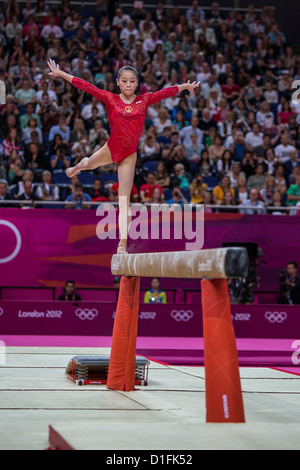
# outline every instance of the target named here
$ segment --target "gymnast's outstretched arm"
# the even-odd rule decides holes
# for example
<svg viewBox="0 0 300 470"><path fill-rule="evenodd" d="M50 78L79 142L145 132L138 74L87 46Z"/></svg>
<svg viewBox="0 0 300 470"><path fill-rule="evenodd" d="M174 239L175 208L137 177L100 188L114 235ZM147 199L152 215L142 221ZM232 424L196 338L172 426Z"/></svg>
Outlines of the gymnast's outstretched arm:
<svg viewBox="0 0 300 470"><path fill-rule="evenodd" d="M59 65L56 64L54 60L50 59L47 62L48 65L51 71L49 74L50 75L54 77L61 77L70 82L71 83L72 83L73 75L67 73L61 70L60 69Z"/></svg>
<svg viewBox="0 0 300 470"><path fill-rule="evenodd" d="M113 98L113 94L110 92L105 90L101 90L97 87L82 79L76 77L61 70L57 64L51 58L47 62L50 69L49 75L51 75L54 77L62 77L76 87L85 91L95 97L100 101L102 101L105 105L109 105L112 98Z"/></svg>
<svg viewBox="0 0 300 470"><path fill-rule="evenodd" d="M147 93L144 95L148 102L148 106L149 106L165 98L167 98L175 95L179 93L184 90L189 90L193 96L194 92L194 88L198 87L200 84L200 82L195 83L197 82L190 83L190 81L187 81L189 82L180 85L176 85L169 87L167 87L153 93Z"/></svg>

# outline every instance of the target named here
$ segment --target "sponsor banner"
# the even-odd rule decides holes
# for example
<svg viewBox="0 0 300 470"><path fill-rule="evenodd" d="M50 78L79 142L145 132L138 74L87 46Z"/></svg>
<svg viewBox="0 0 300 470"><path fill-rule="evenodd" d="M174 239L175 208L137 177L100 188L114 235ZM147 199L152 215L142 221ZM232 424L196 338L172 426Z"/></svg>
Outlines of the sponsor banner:
<svg viewBox="0 0 300 470"><path fill-rule="evenodd" d="M0 286L25 286L48 287L57 286L61 288L68 279L73 279L77 287L88 287L113 286L113 276L111 272L111 255L116 252L118 239L98 239L97 234L97 225L101 219L95 210L36 209L31 210L0 208ZM299 217L284 217L271 215L205 214L204 227L204 242L203 249L220 248L223 242L256 243L262 250L265 262L257 271L260 281L260 289L278 292L280 270L285 268L287 261L294 258L296 253L300 253ZM191 241L183 232L182 238L175 238L171 224L170 238L164 239L161 235L157 238L128 239L129 252L142 252L185 251L187 243ZM199 280L189 279L172 279L172 287L178 289L199 287ZM141 278L141 288L150 288L149 278ZM168 279L161 279L161 289L167 288L169 284ZM210 269L209 259L200 269ZM148 233L151 233L151 218L148 222ZM23 290L21 299L25 299L26 292ZM24 276L24 267L26 267L26 276Z"/></svg>
<svg viewBox="0 0 300 470"><path fill-rule="evenodd" d="M116 310L116 302L111 302L35 301L0 301L0 334L7 335L90 335L108 336L112 335L113 326ZM282 305L279 309L277 305L233 305L231 310L234 329L237 337L244 338L292 338L299 329L299 310L297 306ZM138 336L199 337L203 337L201 304L150 304L140 303L138 329Z"/></svg>
<svg viewBox="0 0 300 470"><path fill-rule="evenodd" d="M88 335L111 336L116 310L116 302L87 302L59 301L47 302L39 301L35 302L29 301L0 301L0 330L1 334L48 335ZM139 335L144 336L194 336L196 327L201 337L202 331L201 310L199 305L191 306L170 304L147 304L141 303L139 313Z"/></svg>

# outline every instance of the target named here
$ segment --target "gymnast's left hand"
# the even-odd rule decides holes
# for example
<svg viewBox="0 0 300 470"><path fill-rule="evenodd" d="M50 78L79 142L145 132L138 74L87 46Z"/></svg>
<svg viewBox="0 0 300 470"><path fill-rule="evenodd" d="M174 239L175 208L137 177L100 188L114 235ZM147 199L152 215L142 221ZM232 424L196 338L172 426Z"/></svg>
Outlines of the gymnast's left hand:
<svg viewBox="0 0 300 470"><path fill-rule="evenodd" d="M188 89L190 91L191 95L194 95L194 90L195 88L200 86L201 82L200 81L198 82L195 81L192 83L191 84L189 79L188 82L186 84L186 89Z"/></svg>

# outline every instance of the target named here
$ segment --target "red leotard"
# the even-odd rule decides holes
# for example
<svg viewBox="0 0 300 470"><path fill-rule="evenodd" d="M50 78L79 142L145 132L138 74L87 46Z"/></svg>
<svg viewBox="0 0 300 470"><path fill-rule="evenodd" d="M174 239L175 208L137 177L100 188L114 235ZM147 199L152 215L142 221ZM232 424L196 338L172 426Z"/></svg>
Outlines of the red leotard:
<svg viewBox="0 0 300 470"><path fill-rule="evenodd" d="M72 85L85 91L95 97L100 101L104 103L106 108L110 125L110 136L107 142L113 161L118 164L123 160L137 151L137 147L143 128L146 116L147 108L151 105L165 98L175 95L180 91L177 85L165 88L153 93L148 92L136 97L132 103L128 104L124 103L119 95L100 89L86 81L73 76Z"/></svg>

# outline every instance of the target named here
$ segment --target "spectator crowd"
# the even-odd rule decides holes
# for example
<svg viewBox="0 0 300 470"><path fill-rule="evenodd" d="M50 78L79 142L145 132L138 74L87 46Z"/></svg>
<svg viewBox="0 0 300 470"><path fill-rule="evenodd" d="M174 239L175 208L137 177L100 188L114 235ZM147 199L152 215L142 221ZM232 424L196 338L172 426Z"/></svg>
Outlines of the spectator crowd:
<svg viewBox="0 0 300 470"><path fill-rule="evenodd" d="M7 207L3 200L18 200L21 208L31 201L67 201L66 207L93 207L82 202L107 201L118 203L117 165L104 165L92 172L80 174L69 181L63 171L103 146L109 137L110 130L105 106L90 95L60 78L52 79L48 74L47 59L52 58L67 72L114 93L120 93L115 81L118 70L126 64L137 68L140 80L136 95L195 80L202 82L192 95L187 91L159 102L148 108L144 129L139 143L134 183L132 190L132 202L155 203L204 203L207 211L225 212L297 214L300 203L300 106L292 83L300 78L300 61L280 27L275 8L269 6L257 11L250 4L247 11L232 10L225 15L216 1L205 12L197 0L192 1L184 10L176 7L169 9L160 1L151 12L136 1L128 14L117 1L97 0L90 11L75 7L67 0L55 8L43 0L25 3L23 7L14 0L9 0L0 5L0 78L6 85L6 100L0 107L0 206Z"/></svg>

